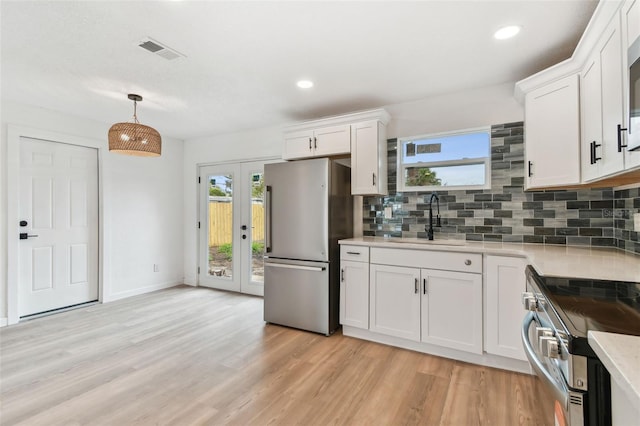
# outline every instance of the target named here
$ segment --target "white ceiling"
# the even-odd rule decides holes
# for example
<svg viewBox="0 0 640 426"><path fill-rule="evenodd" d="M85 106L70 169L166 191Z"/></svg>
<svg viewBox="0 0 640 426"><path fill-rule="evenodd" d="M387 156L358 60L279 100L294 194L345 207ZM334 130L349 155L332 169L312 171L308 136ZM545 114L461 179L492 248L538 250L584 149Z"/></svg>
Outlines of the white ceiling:
<svg viewBox="0 0 640 426"><path fill-rule="evenodd" d="M3 98L109 123L131 120L133 106L125 94L138 93L145 98L138 106L138 118L167 136L183 139L287 123L426 98L435 95L508 82L514 82L570 56L598 1L523 1L519 0L338 2L316 1L229 2L199 1L1 1L1 85ZM171 62L136 46L148 36L186 55ZM510 23L524 27L518 37L500 42L492 38L493 31ZM305 92L294 85L303 77L315 81L315 87Z"/></svg>

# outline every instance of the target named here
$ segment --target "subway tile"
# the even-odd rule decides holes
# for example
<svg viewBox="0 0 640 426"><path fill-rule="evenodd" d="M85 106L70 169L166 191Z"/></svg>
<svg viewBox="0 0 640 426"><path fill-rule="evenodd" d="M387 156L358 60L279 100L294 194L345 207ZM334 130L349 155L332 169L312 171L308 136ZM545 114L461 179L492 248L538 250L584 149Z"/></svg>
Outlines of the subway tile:
<svg viewBox="0 0 640 426"><path fill-rule="evenodd" d="M484 225L490 226L497 225L502 225L502 219L498 218L485 218L484 221Z"/></svg>
<svg viewBox="0 0 640 426"><path fill-rule="evenodd" d="M494 217L498 218L512 218L513 216L513 212L510 210L495 210L494 213Z"/></svg>
<svg viewBox="0 0 640 426"><path fill-rule="evenodd" d="M607 200L590 201L590 208L593 209L613 209L613 201L614 200L611 199Z"/></svg>
<svg viewBox="0 0 640 426"><path fill-rule="evenodd" d="M577 193L574 191L567 191L565 192L556 192L555 195L555 200L558 201L570 201L577 200Z"/></svg>
<svg viewBox="0 0 640 426"><path fill-rule="evenodd" d="M547 236L551 235L555 235L555 229L553 228L539 227L535 227L534 230L534 235L547 235Z"/></svg>
<svg viewBox="0 0 640 426"><path fill-rule="evenodd" d="M567 201L566 204L566 208L569 209L589 209L590 205L588 201Z"/></svg>
<svg viewBox="0 0 640 426"><path fill-rule="evenodd" d="M466 236L466 240L469 241L482 241L483 239L483 238L482 234L467 233Z"/></svg>
<svg viewBox="0 0 640 426"><path fill-rule="evenodd" d="M566 238L567 237L561 236L545 236L544 239L544 243L547 244L560 244L564 245L567 243Z"/></svg>
<svg viewBox="0 0 640 426"><path fill-rule="evenodd" d="M567 219L567 226L572 227L590 227L591 225L591 220L589 219Z"/></svg>
<svg viewBox="0 0 640 426"><path fill-rule="evenodd" d="M554 218L555 216L555 210L534 210L534 217L537 218Z"/></svg>
<svg viewBox="0 0 640 426"><path fill-rule="evenodd" d="M510 202L512 199L512 194L494 194L496 193L492 194L493 198L493 201L508 202Z"/></svg>
<svg viewBox="0 0 640 426"><path fill-rule="evenodd" d="M506 226L494 226L494 228L493 232L496 234L512 234L512 227Z"/></svg>
<svg viewBox="0 0 640 426"><path fill-rule="evenodd" d="M524 219L523 220L523 224L526 226L533 226L540 227L544 225L544 219L538 218L526 218Z"/></svg>
<svg viewBox="0 0 640 426"><path fill-rule="evenodd" d="M544 239L542 236L524 235L523 238L523 242L526 243L536 243L540 244L544 243Z"/></svg>
<svg viewBox="0 0 640 426"><path fill-rule="evenodd" d="M484 234L484 241L491 242L501 242L502 240L502 235L490 234Z"/></svg>
<svg viewBox="0 0 640 426"><path fill-rule="evenodd" d="M465 218L470 217L474 217L474 210L457 210L457 217L463 217Z"/></svg>
<svg viewBox="0 0 640 426"><path fill-rule="evenodd" d="M536 201L553 201L555 200L554 193L552 192L541 192L539 193L534 193L533 196L533 200Z"/></svg>
<svg viewBox="0 0 640 426"><path fill-rule="evenodd" d="M556 230L556 235L561 236L574 236L578 235L578 228L560 227L559 228L555 228Z"/></svg>
<svg viewBox="0 0 640 426"><path fill-rule="evenodd" d="M539 201L535 202L524 202L522 203L522 207L523 209L542 210L543 208L543 202Z"/></svg>

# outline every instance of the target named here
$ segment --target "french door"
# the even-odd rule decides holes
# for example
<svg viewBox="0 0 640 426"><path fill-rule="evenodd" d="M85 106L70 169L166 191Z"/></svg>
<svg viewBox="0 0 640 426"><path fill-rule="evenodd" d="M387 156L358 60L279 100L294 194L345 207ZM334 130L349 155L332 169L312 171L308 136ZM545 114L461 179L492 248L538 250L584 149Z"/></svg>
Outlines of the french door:
<svg viewBox="0 0 640 426"><path fill-rule="evenodd" d="M265 161L256 162L234 163L200 167L199 192L200 207L199 212L199 285L219 289L258 295L264 295L264 265L263 261L264 245L264 178L263 173Z"/></svg>

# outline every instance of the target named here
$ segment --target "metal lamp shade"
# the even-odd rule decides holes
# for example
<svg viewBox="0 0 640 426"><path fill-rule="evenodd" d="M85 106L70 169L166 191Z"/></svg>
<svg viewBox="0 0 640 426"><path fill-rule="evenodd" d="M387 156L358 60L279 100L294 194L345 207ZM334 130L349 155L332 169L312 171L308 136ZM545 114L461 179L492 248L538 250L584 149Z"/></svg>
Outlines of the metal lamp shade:
<svg viewBox="0 0 640 426"><path fill-rule="evenodd" d="M141 156L161 156L161 136L156 130L148 126L137 123L116 123L108 131L109 151L128 155Z"/></svg>

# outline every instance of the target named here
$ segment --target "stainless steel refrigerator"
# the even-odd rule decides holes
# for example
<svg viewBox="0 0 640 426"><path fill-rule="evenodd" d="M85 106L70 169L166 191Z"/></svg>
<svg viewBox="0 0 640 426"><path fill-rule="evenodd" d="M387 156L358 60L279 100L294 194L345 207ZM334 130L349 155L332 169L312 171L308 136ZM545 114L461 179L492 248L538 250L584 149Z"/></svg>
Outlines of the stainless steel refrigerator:
<svg viewBox="0 0 640 426"><path fill-rule="evenodd" d="M264 318L267 322L330 335L339 325L339 252L338 239L351 237L353 230L353 203L351 194L350 171L348 167L328 158L320 158L265 165L264 175L266 188L265 224Z"/></svg>

